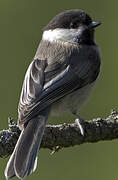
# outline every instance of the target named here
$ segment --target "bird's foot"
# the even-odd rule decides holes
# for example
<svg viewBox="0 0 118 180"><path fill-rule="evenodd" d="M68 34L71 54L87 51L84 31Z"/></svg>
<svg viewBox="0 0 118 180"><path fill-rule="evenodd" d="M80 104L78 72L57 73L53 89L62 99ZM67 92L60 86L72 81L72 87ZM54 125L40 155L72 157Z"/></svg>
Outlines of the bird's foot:
<svg viewBox="0 0 118 180"><path fill-rule="evenodd" d="M78 117L75 121L75 122L78 126L80 130L81 135L84 136L85 134L85 132L83 126L84 119L83 119L80 117Z"/></svg>

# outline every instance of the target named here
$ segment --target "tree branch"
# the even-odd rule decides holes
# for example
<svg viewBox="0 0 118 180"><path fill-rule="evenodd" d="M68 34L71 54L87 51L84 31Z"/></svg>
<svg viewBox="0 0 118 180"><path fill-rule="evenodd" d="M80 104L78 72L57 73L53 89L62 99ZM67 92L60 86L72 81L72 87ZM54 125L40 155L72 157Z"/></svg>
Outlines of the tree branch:
<svg viewBox="0 0 118 180"><path fill-rule="evenodd" d="M45 131L41 145L41 148L48 148L54 151L54 152L59 150L61 148L66 147L70 147L75 145L79 145L85 143L90 143L97 142L103 140L110 140L118 138L118 112L116 111L112 111L110 115L105 119L100 118L94 119L90 121L84 121L82 125L85 131L85 135L83 136L81 135L80 130L76 123L69 124L51 125L47 125ZM4 158L8 156L8 155L12 153L18 138L20 134L20 131L18 127L13 121L10 117L9 119L9 129L0 131L0 157Z"/></svg>

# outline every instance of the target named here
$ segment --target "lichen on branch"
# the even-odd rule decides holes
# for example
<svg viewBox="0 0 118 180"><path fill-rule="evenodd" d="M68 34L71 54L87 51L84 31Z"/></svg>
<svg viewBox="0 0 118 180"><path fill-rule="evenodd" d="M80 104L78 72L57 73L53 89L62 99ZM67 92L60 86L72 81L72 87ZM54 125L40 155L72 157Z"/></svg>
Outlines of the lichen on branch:
<svg viewBox="0 0 118 180"><path fill-rule="evenodd" d="M110 140L117 139L118 137L118 112L113 110L109 116L108 117L104 119L100 118L94 119L90 121L83 121L82 125L85 133L84 136L81 135L80 130L77 124L76 123L68 124L50 125L46 126L41 145L41 148L47 148L56 151L58 151L60 148L69 147L82 144L85 143L91 143L100 141L105 140ZM12 153L16 143L20 134L20 131L18 127L14 122L12 118L9 118L9 129L0 131L0 155L1 159L6 157Z"/></svg>

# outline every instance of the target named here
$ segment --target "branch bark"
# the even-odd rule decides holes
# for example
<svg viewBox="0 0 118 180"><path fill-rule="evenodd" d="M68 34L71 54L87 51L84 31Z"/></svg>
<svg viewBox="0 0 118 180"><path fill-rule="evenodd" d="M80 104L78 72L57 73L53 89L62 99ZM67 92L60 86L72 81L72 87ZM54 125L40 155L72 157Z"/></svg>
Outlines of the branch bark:
<svg viewBox="0 0 118 180"><path fill-rule="evenodd" d="M104 140L110 140L117 139L118 137L118 112L113 110L109 116L105 119L100 118L94 119L90 121L83 121L82 125L85 131L85 135L83 136L81 135L80 130L76 123L69 124L51 125L47 125L44 134L43 139L41 144L41 148L48 148L52 150L52 152L58 151L60 148L69 147L82 144L85 143L93 143ZM0 131L0 155L1 159L6 157L12 153L16 143L20 134L20 131L18 127L10 117L9 120L9 129Z"/></svg>

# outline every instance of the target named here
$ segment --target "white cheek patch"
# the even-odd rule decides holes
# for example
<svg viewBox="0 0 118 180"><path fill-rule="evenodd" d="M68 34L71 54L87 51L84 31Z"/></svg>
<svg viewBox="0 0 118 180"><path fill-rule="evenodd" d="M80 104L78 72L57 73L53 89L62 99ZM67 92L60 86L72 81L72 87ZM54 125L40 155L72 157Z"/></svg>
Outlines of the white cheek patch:
<svg viewBox="0 0 118 180"><path fill-rule="evenodd" d="M70 42L75 42L75 38L81 34L82 30L78 28L79 29L62 29L56 28L58 29L44 31L42 38L44 40L46 40L52 42L59 40Z"/></svg>

